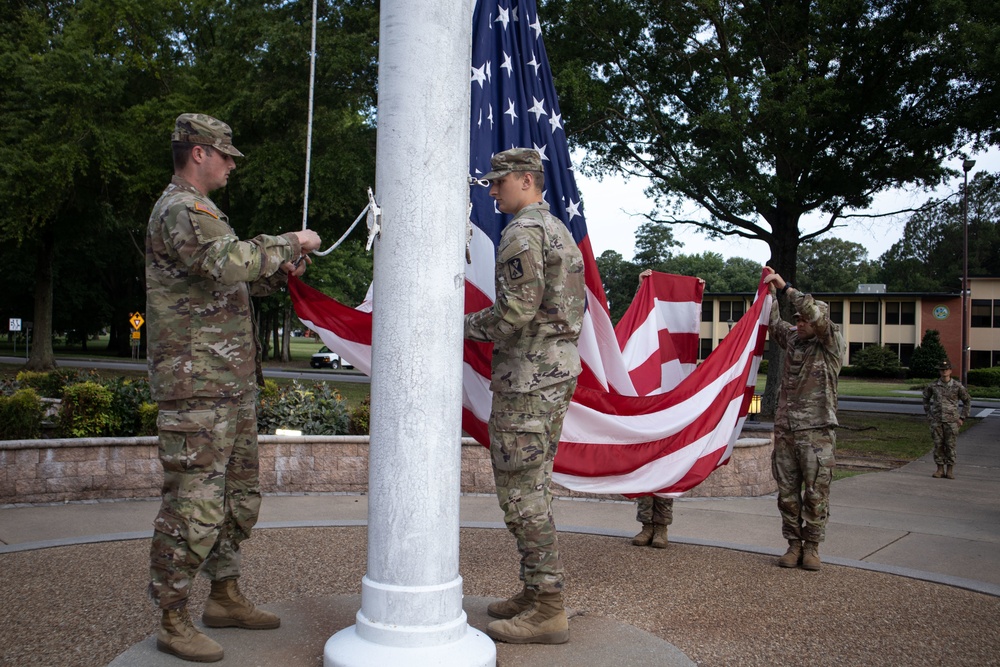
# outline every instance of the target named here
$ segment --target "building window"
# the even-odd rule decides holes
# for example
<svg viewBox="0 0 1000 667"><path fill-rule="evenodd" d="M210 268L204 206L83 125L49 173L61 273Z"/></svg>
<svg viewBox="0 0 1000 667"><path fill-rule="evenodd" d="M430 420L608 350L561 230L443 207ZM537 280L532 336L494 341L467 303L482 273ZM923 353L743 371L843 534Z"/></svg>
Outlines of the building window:
<svg viewBox="0 0 1000 667"><path fill-rule="evenodd" d="M853 358L855 354L863 349L864 344L859 342L850 342L848 348L848 356L847 365L850 365Z"/></svg>
<svg viewBox="0 0 1000 667"><path fill-rule="evenodd" d="M915 302L902 302L890 301L885 303L885 324L890 325L915 325L915 320L916 306Z"/></svg>
<svg viewBox="0 0 1000 667"><path fill-rule="evenodd" d="M890 343L885 345L896 353L900 360L901 365L907 367L909 366L915 348L915 344L894 344Z"/></svg>
<svg viewBox="0 0 1000 667"><path fill-rule="evenodd" d="M699 360L703 360L707 358L712 350L712 338L700 338L699 353Z"/></svg>
<svg viewBox="0 0 1000 667"><path fill-rule="evenodd" d="M719 321L724 322L731 320L734 322L738 321L745 313L745 304L743 300L736 301L719 301L720 308Z"/></svg>
<svg viewBox="0 0 1000 667"><path fill-rule="evenodd" d="M992 300L973 299L971 302L970 321L970 326L976 328L989 328L993 326Z"/></svg>
<svg viewBox="0 0 1000 667"><path fill-rule="evenodd" d="M878 324L878 303L874 301L852 301L850 305L850 324Z"/></svg>
<svg viewBox="0 0 1000 667"><path fill-rule="evenodd" d="M714 301L702 301L701 322L713 322L713 311Z"/></svg>
<svg viewBox="0 0 1000 667"><path fill-rule="evenodd" d="M993 300L993 328L1000 328L1000 300Z"/></svg>
<svg viewBox="0 0 1000 667"><path fill-rule="evenodd" d="M833 323L842 325L844 321L844 314L843 301L829 301L830 313L830 319Z"/></svg>
<svg viewBox="0 0 1000 667"><path fill-rule="evenodd" d="M970 355L969 368L987 368L991 366L991 360L993 353L988 350L971 350Z"/></svg>

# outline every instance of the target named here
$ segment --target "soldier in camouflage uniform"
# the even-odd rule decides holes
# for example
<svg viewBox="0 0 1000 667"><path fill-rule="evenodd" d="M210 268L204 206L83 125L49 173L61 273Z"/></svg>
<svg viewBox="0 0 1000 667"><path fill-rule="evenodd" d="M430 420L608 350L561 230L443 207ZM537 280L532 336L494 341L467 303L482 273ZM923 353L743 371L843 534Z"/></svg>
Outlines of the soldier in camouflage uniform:
<svg viewBox="0 0 1000 667"><path fill-rule="evenodd" d="M959 382L952 379L952 366L946 359L937 366L941 377L923 390L923 405L929 419L934 448L934 458L937 468L931 477L954 479L954 468L956 461L956 441L961 425L969 417L971 409L971 398L965 387ZM961 400L962 408L958 407Z"/></svg>
<svg viewBox="0 0 1000 667"><path fill-rule="evenodd" d="M513 643L565 643L570 636L562 596L564 575L551 508L551 476L562 425L581 370L577 344L582 325L585 297L583 258L567 226L550 214L542 195L544 171L538 151L516 147L492 157L492 171L483 177L490 182L490 193L501 212L514 215L501 234L496 265L496 299L492 307L465 316L465 338L494 343L492 362L492 408L489 426L492 461L499 503L505 514L505 522L516 539L521 558L522 591L510 599L489 605L489 615L502 620L490 622L486 632L495 639Z"/></svg>
<svg viewBox="0 0 1000 667"><path fill-rule="evenodd" d="M825 528L829 513L829 494L835 460L835 436L838 377L845 352L845 342L838 326L830 321L828 305L794 289L773 271L764 278L773 293L787 294L796 314L795 328L781 319L776 298L772 301L769 329L771 341L786 351L774 428L775 445L772 460L772 472L778 486L778 506L783 522L783 536L788 540L789 548L777 563L784 568L800 566L808 570L820 570L818 546L825 538Z"/></svg>
<svg viewBox="0 0 1000 667"><path fill-rule="evenodd" d="M222 647L194 627L186 609L192 580L199 569L213 581L202 620L209 627L277 628L279 617L257 608L240 593L235 580L240 574L240 546L257 520L260 501L255 401L259 360L250 297L267 294L287 282L288 274L300 275L309 261L292 264L319 246L319 237L309 230L240 241L208 193L226 185L238 155L229 126L204 114L183 114L177 118L172 138L174 176L150 213L146 241L148 361L152 398L158 402L159 457L164 470L162 504L155 520L151 552L151 596L163 612L156 647L189 661L211 662L223 659Z"/></svg>

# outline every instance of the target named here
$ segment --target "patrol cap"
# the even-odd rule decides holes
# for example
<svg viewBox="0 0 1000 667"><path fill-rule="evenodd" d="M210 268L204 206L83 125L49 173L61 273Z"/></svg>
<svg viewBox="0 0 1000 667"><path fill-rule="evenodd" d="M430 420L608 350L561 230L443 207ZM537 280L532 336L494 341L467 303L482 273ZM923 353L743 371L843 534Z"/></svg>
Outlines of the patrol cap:
<svg viewBox="0 0 1000 667"><path fill-rule="evenodd" d="M940 362L937 366L937 370L948 370L952 369L951 363L947 359Z"/></svg>
<svg viewBox="0 0 1000 667"><path fill-rule="evenodd" d="M171 138L173 142L190 143L210 146L225 154L236 157L245 156L232 144L232 132L230 126L208 115L200 114L185 113L177 117L175 124L175 128Z"/></svg>
<svg viewBox="0 0 1000 667"><path fill-rule="evenodd" d="M483 176L483 180L491 180L500 178L512 172L525 172L530 171L543 172L542 160L537 150L526 148L512 148L494 155L491 159L492 170Z"/></svg>
<svg viewBox="0 0 1000 667"><path fill-rule="evenodd" d="M821 319L825 319L829 317L829 305L825 302L817 300L814 303L819 312L819 317L814 321L818 321ZM809 321L799 312L794 313L795 319L801 319L805 321Z"/></svg>

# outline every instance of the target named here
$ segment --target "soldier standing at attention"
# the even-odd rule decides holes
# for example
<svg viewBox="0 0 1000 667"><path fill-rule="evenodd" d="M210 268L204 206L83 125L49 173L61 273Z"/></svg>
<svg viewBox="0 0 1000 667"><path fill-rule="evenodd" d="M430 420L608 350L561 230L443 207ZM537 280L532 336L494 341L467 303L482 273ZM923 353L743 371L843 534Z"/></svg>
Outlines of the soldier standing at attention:
<svg viewBox="0 0 1000 667"><path fill-rule="evenodd" d="M929 419L934 448L934 458L937 468L931 477L954 479L954 468L956 461L956 441L960 428L971 412L971 398L965 387L959 382L952 379L952 367L949 361L945 360L938 365L940 378L923 389L923 405ZM960 409L959 400L963 404Z"/></svg>
<svg viewBox="0 0 1000 667"><path fill-rule="evenodd" d="M151 551L151 596L163 613L156 648L186 660L211 663L223 659L223 648L194 626L186 609L192 581L200 569L211 581L211 593L201 620L209 627L278 628L281 619L254 606L238 589L241 544L257 520L260 503L256 409L255 404L259 358L250 296L264 296L287 282L287 275L302 275L307 262L292 264L321 245L316 232L301 231L240 241L207 193L224 187L240 153L233 145L230 126L204 114L183 114L177 118L172 138L174 176L154 207L149 220L146 241L148 360L152 398L158 402L159 457L164 470L161 507L155 519Z"/></svg>
<svg viewBox="0 0 1000 667"><path fill-rule="evenodd" d="M495 276L496 298L493 306L465 316L465 338L494 343L491 386L493 397L489 429L492 463L499 503L505 514L505 523L516 539L521 558L522 591L510 599L489 605L488 614L500 620L489 623L486 633L496 640L514 643L561 644L569 640L569 628L562 595L564 575L551 508L551 475L562 426L581 368L577 346L585 310L584 260L568 228L551 214L543 199L544 175L538 151L516 147L493 156L492 170L482 178L490 182L490 193L501 212L514 216L504 229L499 242Z"/></svg>
<svg viewBox="0 0 1000 667"><path fill-rule="evenodd" d="M838 326L829 320L829 305L796 290L770 268L771 273L764 278L773 295L786 294L795 310L796 324L795 328L780 318L777 298L773 298L769 326L770 340L786 351L774 427L774 449L772 461L772 473L778 485L778 506L783 522L783 536L788 540L789 549L778 561L780 567L792 568L800 565L807 570L819 570L821 565L817 547L824 539L829 510L829 494L835 460L835 436L838 378L845 352L845 342Z"/></svg>

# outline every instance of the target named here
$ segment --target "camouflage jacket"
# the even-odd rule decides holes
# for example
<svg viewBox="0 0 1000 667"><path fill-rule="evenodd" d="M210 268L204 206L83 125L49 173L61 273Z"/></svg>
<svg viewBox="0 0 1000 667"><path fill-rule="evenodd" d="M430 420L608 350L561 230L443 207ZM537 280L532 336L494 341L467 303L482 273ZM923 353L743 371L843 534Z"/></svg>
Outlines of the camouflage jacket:
<svg viewBox="0 0 1000 667"><path fill-rule="evenodd" d="M584 265L582 255L567 227L549 213L547 203L528 205L520 210L503 230L498 248L495 277L496 299L491 307L466 315L464 332L467 339L493 343L491 389L496 392L527 392L571 379L581 374L581 367L577 345L582 326L585 300Z"/></svg>
<svg viewBox="0 0 1000 667"><path fill-rule="evenodd" d="M793 431L837 425L838 378L846 348L844 339L838 326L829 320L828 316L821 315L813 297L790 287L787 292L794 308L808 320L813 321L816 335L808 339L799 339L795 327L780 318L777 299L773 299L769 326L770 340L785 350L785 360L774 424Z"/></svg>
<svg viewBox="0 0 1000 667"><path fill-rule="evenodd" d="M176 175L154 206L148 224L145 253L146 263L148 362L153 400L160 401L196 397L236 396L254 388L257 351L250 296L264 296L287 282L287 276L278 270L281 264L299 256L301 246L293 233L280 236L262 235L248 241L240 241L228 223L228 219L209 198Z"/></svg>
<svg viewBox="0 0 1000 667"><path fill-rule="evenodd" d="M923 406L930 420L951 423L968 419L971 411L971 398L965 387L957 380L951 379L946 384L940 378L923 389ZM958 407L961 400L962 408Z"/></svg>

